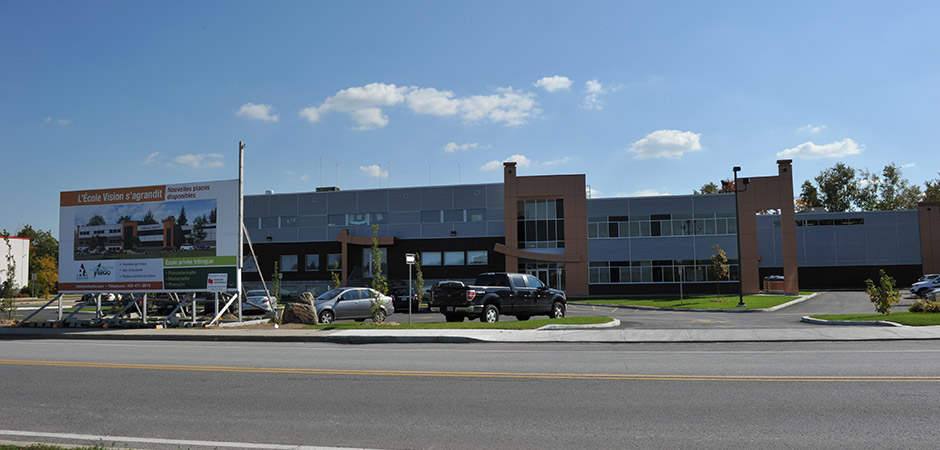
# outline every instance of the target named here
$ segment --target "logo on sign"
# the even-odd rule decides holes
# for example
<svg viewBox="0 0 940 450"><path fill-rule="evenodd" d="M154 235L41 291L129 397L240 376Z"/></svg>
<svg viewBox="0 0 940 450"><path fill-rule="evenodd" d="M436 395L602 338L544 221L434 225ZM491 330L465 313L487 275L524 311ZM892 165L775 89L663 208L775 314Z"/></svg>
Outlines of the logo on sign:
<svg viewBox="0 0 940 450"><path fill-rule="evenodd" d="M82 280L86 280L88 279L88 275L86 270L84 266L84 264L80 264L80 267L77 274L76 278Z"/></svg>
<svg viewBox="0 0 940 450"><path fill-rule="evenodd" d="M93 274L94 278L100 277L110 276L113 269L113 266L103 266L100 262L95 268Z"/></svg>

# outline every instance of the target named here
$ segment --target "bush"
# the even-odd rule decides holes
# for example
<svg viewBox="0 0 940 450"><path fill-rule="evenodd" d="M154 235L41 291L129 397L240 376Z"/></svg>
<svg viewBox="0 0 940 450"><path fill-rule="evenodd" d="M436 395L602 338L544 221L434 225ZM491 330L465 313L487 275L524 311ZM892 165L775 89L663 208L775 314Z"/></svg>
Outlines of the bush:
<svg viewBox="0 0 940 450"><path fill-rule="evenodd" d="M940 301L934 301L922 299L917 299L912 305L908 307L908 311L913 312L940 313Z"/></svg>
<svg viewBox="0 0 940 450"><path fill-rule="evenodd" d="M894 279L886 274L884 270L880 268L879 273L879 284L876 285L871 279L865 279L866 287L866 293L870 296L871 302L875 304L877 313L888 315L892 306L900 301L900 295L899 290L895 289L896 283Z"/></svg>

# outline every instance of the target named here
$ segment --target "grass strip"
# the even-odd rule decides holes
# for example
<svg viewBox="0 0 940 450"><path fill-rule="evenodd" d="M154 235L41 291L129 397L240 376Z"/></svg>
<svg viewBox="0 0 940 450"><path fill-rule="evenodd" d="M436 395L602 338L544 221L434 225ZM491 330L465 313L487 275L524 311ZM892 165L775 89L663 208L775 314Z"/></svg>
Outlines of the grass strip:
<svg viewBox="0 0 940 450"><path fill-rule="evenodd" d="M940 325L940 313L910 312L896 312L888 315L878 314L846 314L816 315L812 316L813 318L831 321L862 322L888 321L910 326L929 326Z"/></svg>
<svg viewBox="0 0 940 450"><path fill-rule="evenodd" d="M799 298L795 296L757 295L748 295L744 296L745 307L737 307L739 300L738 296L724 296L719 299L713 295L704 296L689 296L681 300L675 297L643 298L597 299L569 300L569 303L582 303L618 306L639 306L680 309L702 309L725 310L758 309L764 309L780 305Z"/></svg>
<svg viewBox="0 0 940 450"><path fill-rule="evenodd" d="M7 444L8 445L0 445L0 450L108 450L108 448L100 446L72 447L63 447L55 445L41 444L32 444L23 446Z"/></svg>
<svg viewBox="0 0 940 450"><path fill-rule="evenodd" d="M570 317L559 319L539 319L523 321L509 321L493 323L485 323L477 321L453 322L414 323L410 326L406 323L400 323L396 325L376 325L371 322L336 322L332 324L311 325L303 328L308 329L336 330L389 329L508 329L512 330L535 329L547 325L583 325L607 323L614 320L608 317L589 316L591 317Z"/></svg>

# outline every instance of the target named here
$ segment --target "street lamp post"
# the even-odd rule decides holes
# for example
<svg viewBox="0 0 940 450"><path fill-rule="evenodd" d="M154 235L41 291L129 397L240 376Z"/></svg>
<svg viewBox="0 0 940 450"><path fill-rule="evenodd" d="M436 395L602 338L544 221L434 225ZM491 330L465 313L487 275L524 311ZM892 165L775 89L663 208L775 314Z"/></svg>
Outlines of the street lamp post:
<svg viewBox="0 0 940 450"><path fill-rule="evenodd" d="M736 307L747 307L743 299L743 261L741 249L741 225L738 196L739 190L738 177L738 173L742 168L739 166L733 166L734 180L735 207L736 223L736 228L737 246L739 273L739 303ZM746 184L748 180L744 178L745 184Z"/></svg>
<svg viewBox="0 0 940 450"><path fill-rule="evenodd" d="M416 255L413 253L406 253L406 262L409 266L409 277L408 281L409 291L408 300L409 316L409 327L412 323L412 312L413 288L411 280L412 268L416 260Z"/></svg>

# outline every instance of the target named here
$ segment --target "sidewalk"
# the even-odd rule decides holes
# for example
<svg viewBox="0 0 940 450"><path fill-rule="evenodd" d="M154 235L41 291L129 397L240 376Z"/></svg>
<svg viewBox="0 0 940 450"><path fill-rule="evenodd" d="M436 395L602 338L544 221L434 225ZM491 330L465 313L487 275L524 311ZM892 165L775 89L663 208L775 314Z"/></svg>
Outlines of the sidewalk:
<svg viewBox="0 0 940 450"><path fill-rule="evenodd" d="M221 341L303 342L318 342L352 344L389 343L644 343L777 342L826 341L936 340L940 338L940 327L836 326L817 325L794 328L748 329L670 329L648 330L601 328L553 330L330 330L212 328L134 329L0 328L0 339L66 339L133 340Z"/></svg>

